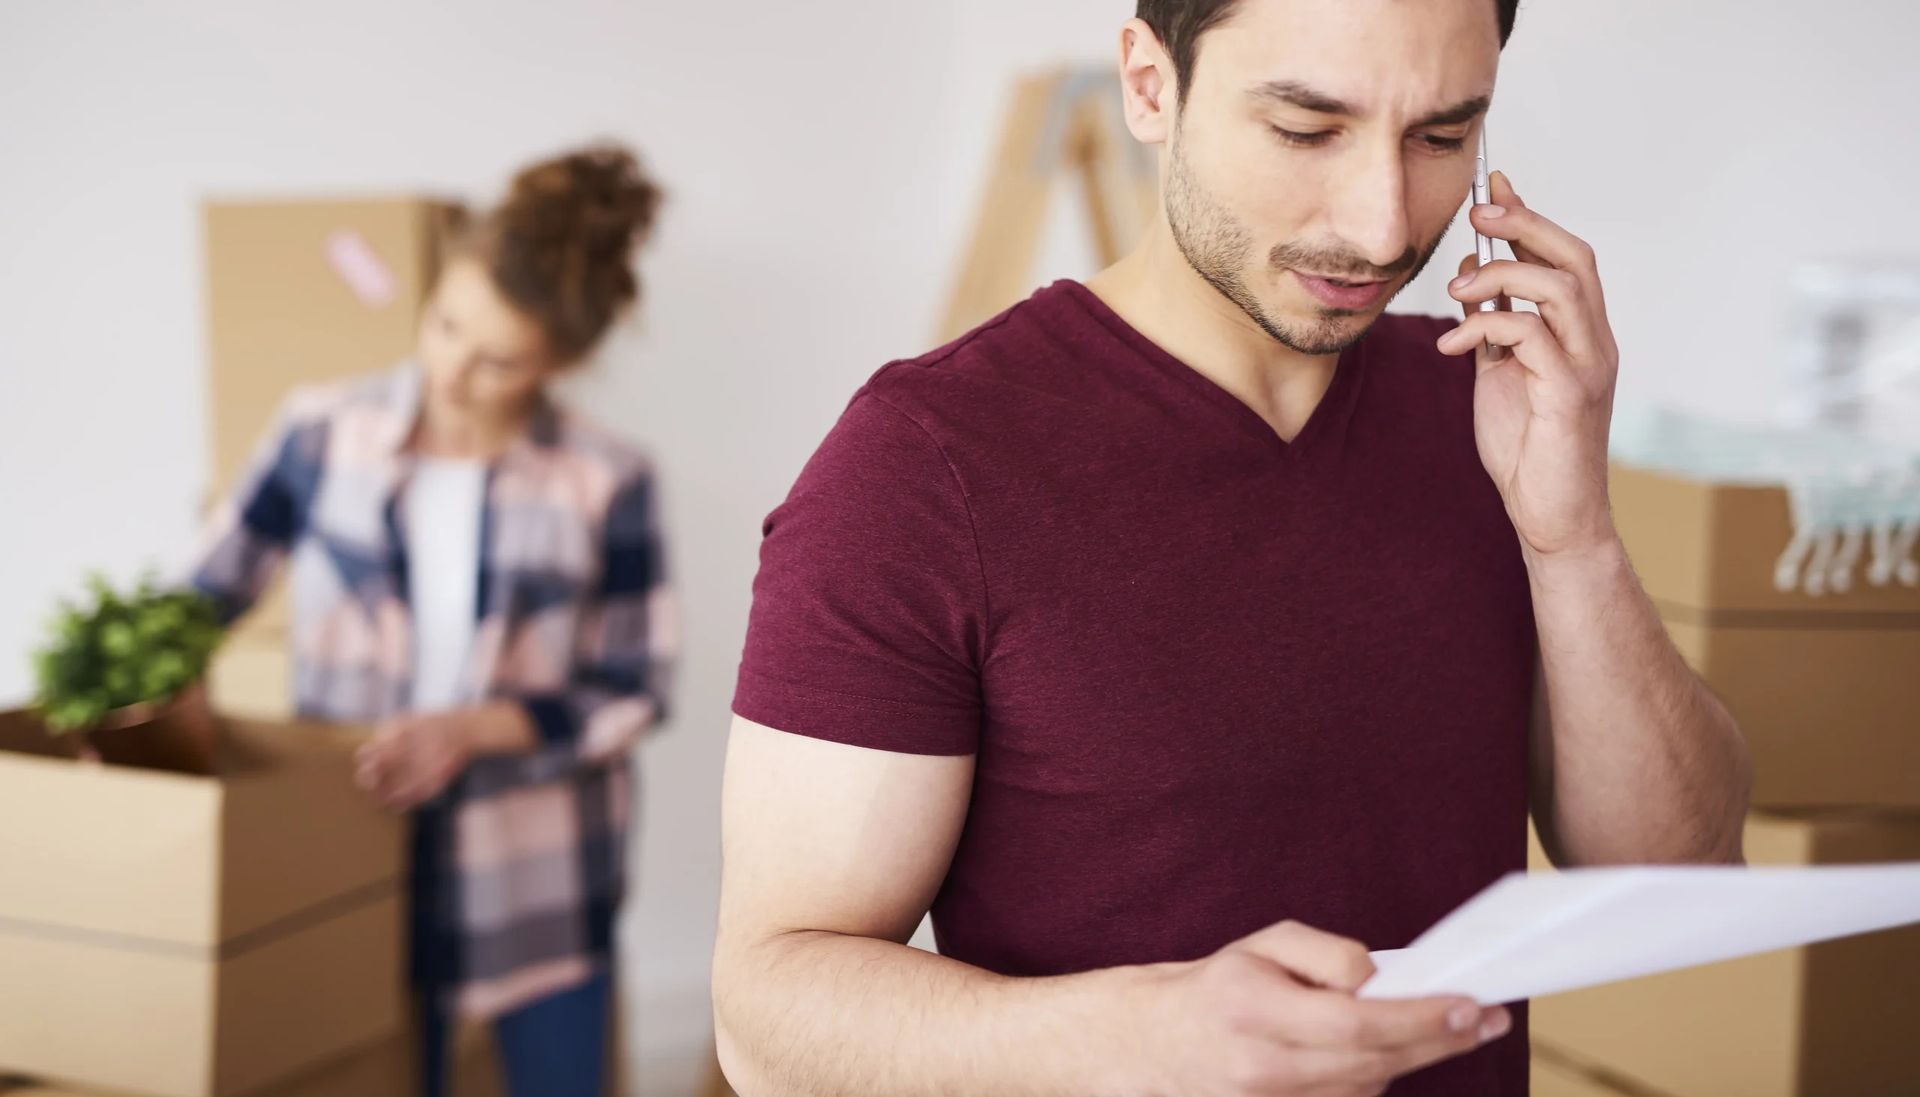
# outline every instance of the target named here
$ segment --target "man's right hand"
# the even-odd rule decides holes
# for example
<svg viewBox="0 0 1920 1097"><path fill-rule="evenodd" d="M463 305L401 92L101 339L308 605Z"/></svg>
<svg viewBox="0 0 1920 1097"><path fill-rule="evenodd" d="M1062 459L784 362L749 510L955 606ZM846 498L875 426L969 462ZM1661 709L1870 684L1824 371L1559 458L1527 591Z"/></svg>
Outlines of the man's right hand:
<svg viewBox="0 0 1920 1097"><path fill-rule="evenodd" d="M1221 1097L1280 1097L1297 1094L1324 1097L1379 1094L1399 1076L1472 1050L1508 1033L1512 1019L1503 1007L1482 1008L1470 999L1453 997L1395 1001L1359 999L1354 995L1375 970L1363 944L1293 922L1283 922L1244 938L1197 962L1146 969L1146 1008L1139 1013L1151 1029L1140 1037L1151 1091Z"/></svg>

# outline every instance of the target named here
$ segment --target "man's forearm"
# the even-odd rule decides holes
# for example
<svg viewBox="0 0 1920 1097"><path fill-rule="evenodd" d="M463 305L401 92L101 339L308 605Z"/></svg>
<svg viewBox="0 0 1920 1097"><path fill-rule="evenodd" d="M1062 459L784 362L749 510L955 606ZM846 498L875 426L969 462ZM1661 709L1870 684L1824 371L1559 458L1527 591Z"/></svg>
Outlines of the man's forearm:
<svg viewBox="0 0 1920 1097"><path fill-rule="evenodd" d="M1527 557L1552 728L1551 830L1566 861L1583 864L1646 861L1734 861L1740 858L1740 837L1750 783L1750 766L1743 738L1729 713L1682 660L1633 572L1617 537L1585 553Z"/></svg>
<svg viewBox="0 0 1920 1097"><path fill-rule="evenodd" d="M721 1063L742 1097L946 1097L958 1093L988 1093L1010 1097L1074 1097L1125 1092L1129 1067L1146 1035L1127 1011L1135 990L1153 978L1154 968L1123 968L1055 978L1011 979L894 942L819 932L801 932L742 945L721 944L715 966L715 1006Z"/></svg>

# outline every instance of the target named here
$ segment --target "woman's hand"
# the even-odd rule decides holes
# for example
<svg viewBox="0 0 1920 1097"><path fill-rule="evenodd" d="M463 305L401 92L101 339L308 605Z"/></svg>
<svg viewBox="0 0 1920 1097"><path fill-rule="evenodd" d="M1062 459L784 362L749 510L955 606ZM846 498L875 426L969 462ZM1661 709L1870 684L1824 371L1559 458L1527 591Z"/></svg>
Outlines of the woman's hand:
<svg viewBox="0 0 1920 1097"><path fill-rule="evenodd" d="M408 810L437 795L466 768L474 753L468 731L472 721L472 710L453 710L427 714L407 714L381 723L370 741L356 751L356 783L392 811Z"/></svg>
<svg viewBox="0 0 1920 1097"><path fill-rule="evenodd" d="M538 736L521 705L510 701L495 701L475 706L432 713L402 715L381 723L372 739L356 752L356 783L391 810L407 810L438 795L478 755L526 753L538 745Z"/></svg>

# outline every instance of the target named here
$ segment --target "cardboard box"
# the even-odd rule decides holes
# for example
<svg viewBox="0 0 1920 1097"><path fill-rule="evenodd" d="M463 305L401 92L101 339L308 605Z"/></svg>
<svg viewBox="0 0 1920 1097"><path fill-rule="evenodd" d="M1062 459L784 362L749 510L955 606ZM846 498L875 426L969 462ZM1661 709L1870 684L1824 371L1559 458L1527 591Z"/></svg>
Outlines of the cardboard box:
<svg viewBox="0 0 1920 1097"><path fill-rule="evenodd" d="M212 661L208 675L209 696L217 711L256 720L288 720L293 718L293 658L286 640L255 631L237 630L226 639Z"/></svg>
<svg viewBox="0 0 1920 1097"><path fill-rule="evenodd" d="M247 1097L419 1097L416 1036L412 1029L347 1054L312 1071L266 1086ZM454 1075L450 1087L451 1097L504 1097L503 1083L490 1032L479 1025L462 1030L455 1053ZM115 1097L107 1091L23 1081L10 1085L0 1078L0 1097Z"/></svg>
<svg viewBox="0 0 1920 1097"><path fill-rule="evenodd" d="M263 1091L257 1097L419 1097L417 1031L410 1027L401 1034L324 1066L317 1070ZM503 1097L504 1088L489 1026L469 1025L460 1029L452 1055L453 1073L449 1087L451 1097Z"/></svg>
<svg viewBox="0 0 1920 1097"><path fill-rule="evenodd" d="M1554 1054L1551 1049L1532 1049L1530 1076L1531 1080L1531 1097L1654 1097L1646 1092L1622 1088L1617 1080L1591 1070L1584 1064L1577 1063Z"/></svg>
<svg viewBox="0 0 1920 1097"><path fill-rule="evenodd" d="M1764 808L1843 806L1920 807L1920 588L1866 583L1863 567L1850 590L1817 596L1774 588L1773 566L1793 535L1783 488L1718 484L1616 465L1611 476L1614 517L1633 565L1684 657L1728 706L1745 732L1755 763L1754 806Z"/></svg>
<svg viewBox="0 0 1920 1097"><path fill-rule="evenodd" d="M351 750L361 736L348 730L311 725L232 722L219 777L205 777L77 763L27 715L0 714L0 970L6 973L6 993L0 995L0 1071L158 1097L220 1097L252 1091L393 1034L404 1020L403 826L353 788Z"/></svg>
<svg viewBox="0 0 1920 1097"><path fill-rule="evenodd" d="M450 232L461 216L457 204L417 197L360 200L208 202L203 211L213 483L218 489L233 484L286 393L295 386L332 381L392 366L413 351L420 307L429 291Z"/></svg>
<svg viewBox="0 0 1920 1097"><path fill-rule="evenodd" d="M1676 1097L1859 1097L1920 1093L1920 1044L1913 1032L1920 1019L1920 927L1906 927L1793 950L1781 951L1534 1000L1530 1011L1534 1044L1578 1062L1592 1064L1638 1087ZM1801 865L1920 860L1920 815L1826 812L1751 815L1745 831L1746 854L1752 864ZM1531 863L1545 865L1536 842Z"/></svg>
<svg viewBox="0 0 1920 1097"><path fill-rule="evenodd" d="M1791 624L1698 623L1670 613L1663 619L1678 649L1733 713L1747 739L1755 763L1754 806L1787 809L1850 805L1907 808L1920 807L1920 628L1801 627Z"/></svg>
<svg viewBox="0 0 1920 1097"><path fill-rule="evenodd" d="M1812 596L1799 591L1780 591L1773 584L1773 567L1791 539L1792 529L1786 493L1782 487L1723 484L1614 463L1609 474L1614 518L1644 586L1658 604L1724 612L1773 612L1820 615L1860 613L1905 616L1920 614L1920 589L1893 584L1878 588L1858 579L1849 591Z"/></svg>
<svg viewBox="0 0 1920 1097"><path fill-rule="evenodd" d="M254 453L282 400L295 386L330 382L390 367L413 352L419 315L462 210L454 203L419 197L357 200L208 202L203 211L209 394L211 493L229 492ZM241 627L283 640L289 616L285 592L275 585Z"/></svg>

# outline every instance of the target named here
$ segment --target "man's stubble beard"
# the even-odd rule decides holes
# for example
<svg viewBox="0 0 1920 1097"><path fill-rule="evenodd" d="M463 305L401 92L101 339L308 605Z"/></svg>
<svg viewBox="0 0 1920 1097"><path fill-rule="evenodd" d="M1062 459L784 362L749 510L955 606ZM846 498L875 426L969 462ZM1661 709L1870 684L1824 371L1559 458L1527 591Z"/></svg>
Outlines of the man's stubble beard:
<svg viewBox="0 0 1920 1097"><path fill-rule="evenodd" d="M1187 167L1176 133L1166 193L1166 210L1174 241L1191 268L1277 342L1299 353L1319 356L1339 353L1363 338L1372 322L1353 330L1343 322L1361 313L1354 310L1319 308L1317 318L1306 323L1289 323L1271 315L1250 289L1243 274L1254 245L1245 227L1200 187ZM1410 253L1384 269L1350 253L1320 251L1290 243L1277 244L1269 253L1268 261L1272 270L1307 269L1315 273L1366 280L1391 278L1410 270L1394 294L1414 280L1432 258L1445 236L1445 227L1419 256Z"/></svg>

